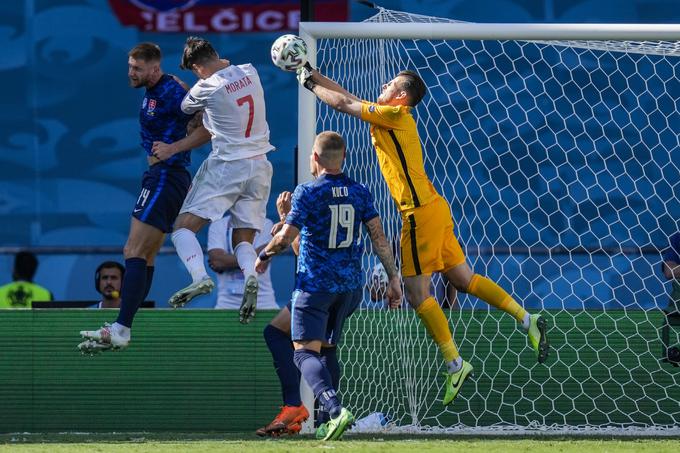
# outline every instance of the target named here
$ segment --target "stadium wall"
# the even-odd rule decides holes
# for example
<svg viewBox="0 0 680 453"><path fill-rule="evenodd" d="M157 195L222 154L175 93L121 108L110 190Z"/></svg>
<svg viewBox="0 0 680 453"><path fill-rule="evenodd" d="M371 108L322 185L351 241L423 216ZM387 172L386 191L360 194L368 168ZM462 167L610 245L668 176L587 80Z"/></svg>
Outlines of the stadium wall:
<svg viewBox="0 0 680 453"><path fill-rule="evenodd" d="M130 350L93 357L80 356L76 350L79 329L109 320L111 313L106 310L33 310L0 312L0 432L241 432L250 432L272 419L280 405L279 386L261 331L275 312L263 310L249 326L239 325L236 311L141 311L135 322L135 335ZM537 365L524 336L509 317L484 310L450 312L462 352L471 360L478 374L450 411L435 419L440 412L438 376L440 362L422 327L403 330L404 342L415 341L422 345L415 362L403 364L399 350L384 351L396 329L416 321L411 310L398 312L370 311L369 316L353 317L346 329L348 333L360 329L365 335L348 335L340 353L344 371L341 390L345 403L361 417L373 411L387 412L390 419L409 424L413 392L418 392L417 404L432 407L420 419L421 425L485 425L512 422L529 426L534 419L543 424L571 425L629 423L668 425L680 417L680 408L672 374L680 369L659 362L654 343L659 341L660 314L635 311L551 311L553 354L547 367ZM390 384L390 389L379 388L384 367L403 369L404 378ZM407 390L408 382L431 382L429 386ZM385 330L374 329L387 324Z"/></svg>

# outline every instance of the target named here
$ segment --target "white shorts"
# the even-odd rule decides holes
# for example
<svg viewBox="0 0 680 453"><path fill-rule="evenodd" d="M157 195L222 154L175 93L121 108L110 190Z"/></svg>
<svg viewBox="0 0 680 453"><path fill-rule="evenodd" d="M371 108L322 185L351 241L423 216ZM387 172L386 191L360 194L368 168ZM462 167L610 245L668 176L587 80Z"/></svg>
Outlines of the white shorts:
<svg viewBox="0 0 680 453"><path fill-rule="evenodd" d="M222 218L226 212L230 210L231 218L230 226L234 228L250 228L260 231L265 220L266 208L270 192L273 169L265 154L254 158L231 161L226 161L210 156L205 159L193 179L192 184L182 206L180 213L188 212L201 218L216 221Z"/></svg>

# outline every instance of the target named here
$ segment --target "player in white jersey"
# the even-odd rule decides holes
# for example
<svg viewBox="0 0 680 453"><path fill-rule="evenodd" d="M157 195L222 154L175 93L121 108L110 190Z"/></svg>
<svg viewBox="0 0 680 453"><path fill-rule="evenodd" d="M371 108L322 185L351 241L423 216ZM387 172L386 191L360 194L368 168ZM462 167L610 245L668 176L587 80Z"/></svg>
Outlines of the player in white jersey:
<svg viewBox="0 0 680 453"><path fill-rule="evenodd" d="M217 281L218 295L215 309L232 309L239 308L242 300L244 285L244 275L238 266L232 244L232 237L233 229L231 225L231 216L227 215L220 220L211 222L208 233L208 261L211 269L217 273ZM258 275L259 287L257 309L278 309L271 279L271 271L268 267L265 272ZM253 245L258 253L272 238L271 231L273 224L271 220L265 219L263 227L255 237Z"/></svg>
<svg viewBox="0 0 680 453"><path fill-rule="evenodd" d="M172 240L179 256L192 277L192 284L174 294L169 301L172 306L181 307L196 296L210 292L214 286L205 269L203 253L195 234L207 223L221 219L226 211L230 211L233 230L232 243L238 263L246 277L239 321L246 324L253 317L257 301L258 283L254 266L257 256L253 246L254 235L262 229L271 185L272 167L265 155L274 148L270 143L263 91L257 71L251 64L231 65L229 61L220 58L210 43L202 38L190 37L185 44L181 68L191 70L199 79L182 101L182 109L186 114L203 110L203 125L211 133L212 151L197 171L175 224Z"/></svg>

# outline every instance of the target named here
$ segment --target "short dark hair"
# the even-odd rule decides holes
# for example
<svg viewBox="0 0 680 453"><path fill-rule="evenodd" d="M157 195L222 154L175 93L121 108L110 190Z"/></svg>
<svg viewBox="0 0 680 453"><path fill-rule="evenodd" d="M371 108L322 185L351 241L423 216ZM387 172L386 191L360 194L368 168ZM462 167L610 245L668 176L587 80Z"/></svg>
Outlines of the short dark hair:
<svg viewBox="0 0 680 453"><path fill-rule="evenodd" d="M315 142L317 154L321 160L321 164L325 166L337 163L341 163L344 157L346 146L344 139L339 133L332 131L323 131L317 135Z"/></svg>
<svg viewBox="0 0 680 453"><path fill-rule="evenodd" d="M410 99L410 105L415 106L422 100L426 93L427 89L425 84L421 77L414 71L408 70L403 70L397 75L402 77L401 87L400 88L406 91Z"/></svg>
<svg viewBox="0 0 680 453"><path fill-rule="evenodd" d="M132 49L128 52L128 56L133 58L137 60L142 60L146 62L152 61L156 61L160 62L162 57L161 49L157 44L150 42L145 42L138 44Z"/></svg>
<svg viewBox="0 0 680 453"><path fill-rule="evenodd" d="M14 269L14 278L28 281L32 281L38 266L38 261L36 256L32 252L22 251L15 254Z"/></svg>
<svg viewBox="0 0 680 453"><path fill-rule="evenodd" d="M180 69L191 69L193 64L198 64L202 65L211 60L217 59L218 55L210 42L202 38L196 37L189 37L186 41L184 48Z"/></svg>

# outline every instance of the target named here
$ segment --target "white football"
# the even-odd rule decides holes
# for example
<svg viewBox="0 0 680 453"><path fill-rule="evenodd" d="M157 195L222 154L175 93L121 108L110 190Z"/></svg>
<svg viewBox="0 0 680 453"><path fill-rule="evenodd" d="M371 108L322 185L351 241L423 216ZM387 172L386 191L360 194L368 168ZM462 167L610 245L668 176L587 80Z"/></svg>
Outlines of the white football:
<svg viewBox="0 0 680 453"><path fill-rule="evenodd" d="M307 61L307 45L300 37L290 34L285 34L276 39L271 48L271 57L274 64L281 69L288 71L294 71L303 66Z"/></svg>

